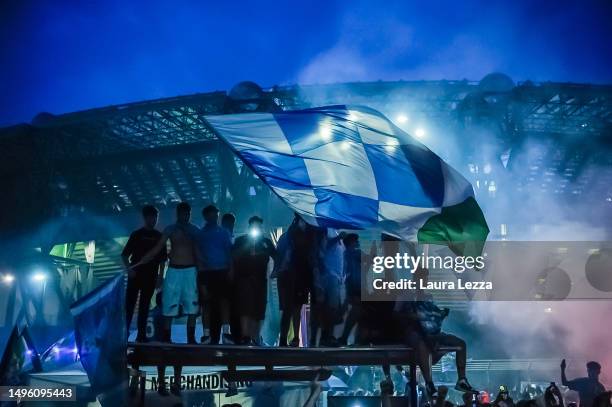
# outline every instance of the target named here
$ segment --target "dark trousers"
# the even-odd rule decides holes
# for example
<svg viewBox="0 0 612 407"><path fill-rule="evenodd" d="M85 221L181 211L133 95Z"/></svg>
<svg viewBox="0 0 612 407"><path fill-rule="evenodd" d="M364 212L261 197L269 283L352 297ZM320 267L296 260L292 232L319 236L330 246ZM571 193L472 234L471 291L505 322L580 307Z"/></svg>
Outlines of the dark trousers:
<svg viewBox="0 0 612 407"><path fill-rule="evenodd" d="M128 331L131 323L135 308L136 303L139 297L138 317L137 321L138 339L142 339L146 338L146 329L150 303L155 289L157 274L149 272L138 271L134 277L128 279L126 297L126 319Z"/></svg>
<svg viewBox="0 0 612 407"><path fill-rule="evenodd" d="M241 331L240 318L239 299L237 296L237 292L236 283L234 282L230 284L231 297L230 302L230 321L229 321L232 337L235 342L241 340L246 333L243 334Z"/></svg>
<svg viewBox="0 0 612 407"><path fill-rule="evenodd" d="M228 274L229 270L223 269L224 270L203 271L198 274L198 285L202 285L206 286L207 296L205 300L205 306L209 306L210 318L210 325L211 343L218 344L220 339L221 329L223 323L222 316L222 302L230 300L230 284Z"/></svg>

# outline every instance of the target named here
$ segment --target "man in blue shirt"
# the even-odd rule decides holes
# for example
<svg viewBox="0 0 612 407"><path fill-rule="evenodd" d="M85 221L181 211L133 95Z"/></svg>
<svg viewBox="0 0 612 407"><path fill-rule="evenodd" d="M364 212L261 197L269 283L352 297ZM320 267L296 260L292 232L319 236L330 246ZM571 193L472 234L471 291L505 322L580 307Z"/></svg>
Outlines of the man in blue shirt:
<svg viewBox="0 0 612 407"><path fill-rule="evenodd" d="M203 209L202 213L206 223L198 233L197 242L198 252L200 257L198 268L198 285L202 307L202 312L205 323L204 336L201 343L218 344L220 337L223 321L229 321L229 301L231 293L230 285L231 263L231 250L232 246L230 233L218 224L219 216L219 210L212 204Z"/></svg>

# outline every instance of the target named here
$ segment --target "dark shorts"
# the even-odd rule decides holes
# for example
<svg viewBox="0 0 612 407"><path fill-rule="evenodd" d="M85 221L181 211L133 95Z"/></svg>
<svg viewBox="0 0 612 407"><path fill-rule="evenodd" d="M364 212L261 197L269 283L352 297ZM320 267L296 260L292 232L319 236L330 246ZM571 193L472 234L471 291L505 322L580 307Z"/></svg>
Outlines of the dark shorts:
<svg viewBox="0 0 612 407"><path fill-rule="evenodd" d="M213 270L199 271L197 277L197 282L198 286L205 286L209 298L203 300L207 301L210 298L230 298L232 289L229 279L229 272L228 268L223 270Z"/></svg>
<svg viewBox="0 0 612 407"><path fill-rule="evenodd" d="M267 280L259 277L238 277L234 283L235 285L235 296L234 301L236 302L238 313L239 315L248 317L258 321L264 320L267 302Z"/></svg>
<svg viewBox="0 0 612 407"><path fill-rule="evenodd" d="M277 280L278 287L279 303L280 310L291 311L297 307L306 304L308 300L310 289L308 285L296 278L295 274L291 271L280 274Z"/></svg>

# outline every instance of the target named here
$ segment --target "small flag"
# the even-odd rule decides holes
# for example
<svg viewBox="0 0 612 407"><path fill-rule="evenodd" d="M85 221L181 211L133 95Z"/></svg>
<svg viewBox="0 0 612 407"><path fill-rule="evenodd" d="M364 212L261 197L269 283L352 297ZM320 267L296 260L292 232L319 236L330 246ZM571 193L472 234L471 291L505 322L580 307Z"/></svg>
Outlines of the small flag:
<svg viewBox="0 0 612 407"><path fill-rule="evenodd" d="M0 362L0 385L5 386L22 384L20 381L20 376L26 357L26 345L18 330L17 326L15 326L12 331Z"/></svg>
<svg viewBox="0 0 612 407"><path fill-rule="evenodd" d="M75 340L81 363L88 376L92 390L96 394L115 390L127 381L127 362L126 358L127 344L127 329L122 305L125 301L124 274L119 274L80 299L69 308L73 316L75 328Z"/></svg>

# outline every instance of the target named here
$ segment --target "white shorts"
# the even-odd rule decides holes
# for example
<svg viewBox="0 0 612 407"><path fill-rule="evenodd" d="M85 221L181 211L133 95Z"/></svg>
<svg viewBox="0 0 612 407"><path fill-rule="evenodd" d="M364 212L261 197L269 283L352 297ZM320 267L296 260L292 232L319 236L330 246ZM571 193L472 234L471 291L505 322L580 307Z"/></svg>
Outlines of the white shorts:
<svg viewBox="0 0 612 407"><path fill-rule="evenodd" d="M197 271L195 267L181 268L168 267L164 278L162 296L162 316L175 317L179 315L179 306L182 306L182 315L197 315L199 312L198 293L196 280L197 276Z"/></svg>

